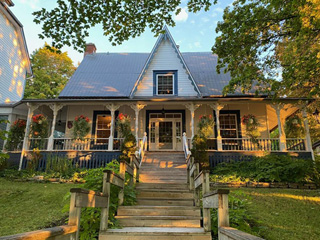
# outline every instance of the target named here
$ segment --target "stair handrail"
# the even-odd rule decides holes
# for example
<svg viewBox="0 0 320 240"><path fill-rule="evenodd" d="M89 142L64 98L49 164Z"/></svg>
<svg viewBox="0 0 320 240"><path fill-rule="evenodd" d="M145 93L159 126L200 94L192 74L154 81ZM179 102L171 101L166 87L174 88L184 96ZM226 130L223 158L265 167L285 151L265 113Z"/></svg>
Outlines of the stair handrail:
<svg viewBox="0 0 320 240"><path fill-rule="evenodd" d="M138 159L139 159L140 163L139 167L141 167L142 161L145 154L145 152L147 149L147 145L148 141L147 134L148 133L144 132L144 135L142 139L142 142L139 147L139 151L135 151L137 152L135 154Z"/></svg>
<svg viewBox="0 0 320 240"><path fill-rule="evenodd" d="M186 160L187 160L189 159L191 155L191 151L189 149L187 137L185 131L183 134L183 149L185 156Z"/></svg>

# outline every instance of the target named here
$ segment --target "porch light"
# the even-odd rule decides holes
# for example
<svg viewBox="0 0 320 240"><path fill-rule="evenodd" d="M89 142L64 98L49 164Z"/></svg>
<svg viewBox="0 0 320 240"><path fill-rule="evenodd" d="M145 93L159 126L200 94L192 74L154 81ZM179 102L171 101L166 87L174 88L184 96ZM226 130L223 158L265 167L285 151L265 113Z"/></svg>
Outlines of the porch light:
<svg viewBox="0 0 320 240"><path fill-rule="evenodd" d="M314 113L313 114L313 115L318 123L320 124L320 115L318 109L315 109Z"/></svg>

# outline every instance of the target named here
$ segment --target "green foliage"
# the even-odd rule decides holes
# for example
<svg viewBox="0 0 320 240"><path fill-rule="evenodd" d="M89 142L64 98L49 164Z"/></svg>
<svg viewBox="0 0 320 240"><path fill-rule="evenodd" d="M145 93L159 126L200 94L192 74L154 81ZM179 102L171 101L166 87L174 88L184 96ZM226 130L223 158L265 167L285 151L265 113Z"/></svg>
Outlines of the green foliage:
<svg viewBox="0 0 320 240"><path fill-rule="evenodd" d="M67 52L60 53L62 52L55 48L45 44L45 46L33 52L31 56L31 62L33 69L33 73L34 77L32 79L28 79L26 85L25 90L24 97L30 99L45 99L56 98L62 90L67 82L74 72L75 68L72 61L68 56Z"/></svg>
<svg viewBox="0 0 320 240"><path fill-rule="evenodd" d="M81 214L81 231L80 238L81 240L94 239L98 239L100 223L101 210L96 208L83 208ZM119 174L119 162L115 160L107 164L106 168L102 168L86 170L84 174L83 172L85 183L82 187L86 189L97 191L102 191L103 181L103 170L111 170ZM120 189L118 187L111 185L111 192L109 209L109 213L108 224L110 228L115 228L120 227L118 222L115 217L118 206L118 194ZM124 205L134 205L136 202L136 194L134 188L130 186L127 181L125 186L124 193ZM69 211L69 204L64 207L65 212Z"/></svg>
<svg viewBox="0 0 320 240"><path fill-rule="evenodd" d="M270 182L279 182L300 183L312 181L314 182L318 173L314 166L312 160L307 160L294 158L287 155L272 154L262 157L258 157L251 161L246 161L226 163L221 163L214 169L213 174L223 176L222 178L231 178L232 176L243 181L247 181ZM216 179L222 179L218 177L217 177Z"/></svg>
<svg viewBox="0 0 320 240"><path fill-rule="evenodd" d="M249 214L248 210L249 208L248 199L244 198L245 194L243 192L239 191L236 193L230 194L228 195L229 205L229 216L230 226L239 230L242 231L255 235L257 235L258 234L254 231L255 229L254 225L255 223L255 219ZM213 239L218 239L218 210L216 209L211 209L211 229L213 233Z"/></svg>
<svg viewBox="0 0 320 240"><path fill-rule="evenodd" d="M120 149L122 153L122 154L119 159L122 159L128 162L130 161L130 156L135 154L136 148L137 150L136 143L136 137L132 134L131 129L131 120L129 116L125 114L120 113L117 119L116 126L120 136L124 138L123 142L121 145Z"/></svg>
<svg viewBox="0 0 320 240"><path fill-rule="evenodd" d="M21 119L17 120L12 124L8 133L8 137L5 148L8 151L13 151L19 148L22 144L24 137L26 125L26 121Z"/></svg>
<svg viewBox="0 0 320 240"><path fill-rule="evenodd" d="M49 155L46 160L46 166L45 173L51 175L51 177L59 177L68 178L72 177L75 171L72 164L72 159L68 159L68 157L60 157L56 155Z"/></svg>
<svg viewBox="0 0 320 240"><path fill-rule="evenodd" d="M64 45L71 46L77 50L82 50L85 46L85 40L89 35L89 28L98 25L102 26L103 34L108 37L112 45L120 44L131 37L134 38L139 36L148 28L157 35L162 32L163 26L176 26L172 16L181 12L181 0L173 1L158 0L138 1L128 1L114 0L106 3L104 0L98 0L94 1L88 0L79 1L63 0L59 0L55 9L49 10L44 8L33 13L35 17L34 22L38 24L42 24L42 34L38 34L41 39L48 38L53 39L54 45L60 48ZM218 1L216 0L189 0L187 4L189 11L197 12L203 9L207 12L210 7Z"/></svg>
<svg viewBox="0 0 320 240"><path fill-rule="evenodd" d="M285 133L287 138L303 138L304 136L304 127L301 118L297 115L293 115L286 120L285 127Z"/></svg>
<svg viewBox="0 0 320 240"><path fill-rule="evenodd" d="M27 165L27 169L30 173L34 173L37 169L39 164L39 162L42 157L42 156L39 149L36 148L35 147L30 155L30 158L28 158Z"/></svg>
<svg viewBox="0 0 320 240"><path fill-rule="evenodd" d="M236 91L247 92L254 86L262 92L270 93L272 96L277 97L284 95L307 96L319 96L320 85L318 83L320 75L320 68L318 68L320 61L320 48L318 43L320 22L319 9L320 1L297 1L269 0L237 0L233 2L233 6L225 9L223 17L223 21L219 22L216 30L218 36L212 49L219 57L217 69L220 71L230 72L232 79L224 90L225 94Z"/></svg>
<svg viewBox="0 0 320 240"><path fill-rule="evenodd" d="M9 157L9 155L2 152L2 148L0 151L0 170L6 168L7 166L7 160ZM6 138L6 134L7 132L3 130L0 129L0 139L5 140ZM3 123L8 123L8 121L6 120L0 120L0 124Z"/></svg>
<svg viewBox="0 0 320 240"><path fill-rule="evenodd" d="M207 140L213 133L214 121L211 114L208 116L200 116L200 119L198 123L198 134L193 137L192 142L192 148L191 150L193 158L194 156L195 161L200 163L200 168L203 169L208 169L209 167L209 158L207 150L208 150Z"/></svg>
<svg viewBox="0 0 320 240"><path fill-rule="evenodd" d="M75 117L75 119L73 123L73 139L75 139L84 140L84 139L88 134L90 131L90 129L89 118L82 115Z"/></svg>

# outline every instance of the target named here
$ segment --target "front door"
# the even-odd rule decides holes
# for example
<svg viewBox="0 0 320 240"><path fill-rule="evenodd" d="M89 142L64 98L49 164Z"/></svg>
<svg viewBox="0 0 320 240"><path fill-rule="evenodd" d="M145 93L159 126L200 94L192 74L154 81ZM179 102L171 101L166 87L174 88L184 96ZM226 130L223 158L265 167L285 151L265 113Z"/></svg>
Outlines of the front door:
<svg viewBox="0 0 320 240"><path fill-rule="evenodd" d="M182 139L182 123L181 114L150 114L149 131L149 150L152 151L167 150L182 151L181 137Z"/></svg>

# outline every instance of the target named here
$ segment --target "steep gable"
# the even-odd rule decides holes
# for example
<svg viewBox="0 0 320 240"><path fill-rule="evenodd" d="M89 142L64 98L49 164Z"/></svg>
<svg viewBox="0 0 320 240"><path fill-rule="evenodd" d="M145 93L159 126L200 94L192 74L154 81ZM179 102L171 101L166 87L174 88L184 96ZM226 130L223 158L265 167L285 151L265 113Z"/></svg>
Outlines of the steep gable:
<svg viewBox="0 0 320 240"><path fill-rule="evenodd" d="M155 89L156 85L155 80L155 72L175 72L176 81L175 84L175 96L191 96L193 97L200 96L200 92L197 86L190 73L188 68L183 59L180 52L170 34L167 28L165 28L165 33L160 36L155 46L152 51L146 64L135 85L134 89L132 90L131 97L140 97L155 96Z"/></svg>

